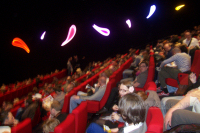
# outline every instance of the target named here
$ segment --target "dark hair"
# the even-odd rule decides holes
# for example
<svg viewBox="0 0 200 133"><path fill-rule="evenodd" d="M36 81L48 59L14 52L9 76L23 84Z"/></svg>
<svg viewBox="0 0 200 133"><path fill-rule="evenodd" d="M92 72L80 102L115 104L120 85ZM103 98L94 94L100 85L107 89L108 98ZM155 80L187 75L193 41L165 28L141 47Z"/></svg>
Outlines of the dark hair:
<svg viewBox="0 0 200 133"><path fill-rule="evenodd" d="M137 124L141 122L144 122L145 120L146 110L144 102L141 97L134 93L129 93L131 94L127 94L121 98L118 105L119 105L119 110L121 114L122 115L126 118L123 118L124 120L130 124L133 123L133 124Z"/></svg>
<svg viewBox="0 0 200 133"><path fill-rule="evenodd" d="M32 104L32 102L33 104L32 99L28 98L26 101L27 104L28 102L28 105Z"/></svg>
<svg viewBox="0 0 200 133"><path fill-rule="evenodd" d="M142 61L139 65L143 63L148 67L148 62L146 61Z"/></svg>
<svg viewBox="0 0 200 133"><path fill-rule="evenodd" d="M63 90L61 90L61 86L59 85L58 85L56 87L55 85L54 91L57 92L55 91L60 92Z"/></svg>
<svg viewBox="0 0 200 133"><path fill-rule="evenodd" d="M4 125L5 120L8 119L8 111L4 111L6 112L1 113L1 117L0 120L2 125Z"/></svg>

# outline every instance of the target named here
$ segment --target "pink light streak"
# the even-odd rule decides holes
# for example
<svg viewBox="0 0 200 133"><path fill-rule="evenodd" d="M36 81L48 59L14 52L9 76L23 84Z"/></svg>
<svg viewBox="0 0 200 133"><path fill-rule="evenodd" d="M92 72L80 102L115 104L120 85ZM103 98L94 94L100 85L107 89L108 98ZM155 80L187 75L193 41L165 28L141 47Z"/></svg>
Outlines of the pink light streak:
<svg viewBox="0 0 200 133"><path fill-rule="evenodd" d="M129 28L131 28L131 22L128 18L128 20L126 20L126 22Z"/></svg>
<svg viewBox="0 0 200 133"><path fill-rule="evenodd" d="M77 26L73 25L69 28L68 34L66 40L60 45L63 46L70 42L74 37L76 33L76 27Z"/></svg>
<svg viewBox="0 0 200 133"><path fill-rule="evenodd" d="M110 30L109 29L100 27L94 24L93 27L93 28L101 34L105 36L109 36L110 32Z"/></svg>

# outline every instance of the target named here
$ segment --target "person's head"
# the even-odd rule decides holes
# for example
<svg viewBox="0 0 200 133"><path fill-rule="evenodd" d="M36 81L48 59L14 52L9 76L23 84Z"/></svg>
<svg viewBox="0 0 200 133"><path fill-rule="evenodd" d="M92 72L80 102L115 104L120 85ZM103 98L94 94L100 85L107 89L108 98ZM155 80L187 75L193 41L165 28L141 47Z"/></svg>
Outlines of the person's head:
<svg viewBox="0 0 200 133"><path fill-rule="evenodd" d="M25 105L26 107L32 104L32 102L33 104L32 99L29 98L25 100Z"/></svg>
<svg viewBox="0 0 200 133"><path fill-rule="evenodd" d="M52 118L50 119L49 119L43 123L45 124L42 125L43 129L43 133L45 133L54 132L54 128L61 123L60 122L58 119Z"/></svg>
<svg viewBox="0 0 200 133"><path fill-rule="evenodd" d="M191 33L187 31L186 33L185 31L185 38L188 40L192 39L191 38Z"/></svg>
<svg viewBox="0 0 200 133"><path fill-rule="evenodd" d="M148 63L146 61L142 61L139 65L139 68L140 72L146 72L144 71L148 70Z"/></svg>
<svg viewBox="0 0 200 133"><path fill-rule="evenodd" d="M179 47L176 47L173 49L173 53L174 55L178 53L181 53L181 51Z"/></svg>
<svg viewBox="0 0 200 133"><path fill-rule="evenodd" d="M107 75L105 71L101 73L100 72L99 77L103 77L107 78Z"/></svg>
<svg viewBox="0 0 200 133"><path fill-rule="evenodd" d="M71 83L67 85L66 92L65 93L69 92L73 89L74 85Z"/></svg>
<svg viewBox="0 0 200 133"><path fill-rule="evenodd" d="M37 87L33 87L33 91L34 95L35 93L39 93L38 88Z"/></svg>
<svg viewBox="0 0 200 133"><path fill-rule="evenodd" d="M114 65L110 65L112 66L109 66L109 70L112 70L110 71L115 72L115 68Z"/></svg>
<svg viewBox="0 0 200 133"><path fill-rule="evenodd" d="M61 110L62 109L61 105L58 101L54 100L52 104L51 103L50 112L52 116L56 116Z"/></svg>
<svg viewBox="0 0 200 133"><path fill-rule="evenodd" d="M72 60L72 57L71 57L67 60L70 61Z"/></svg>
<svg viewBox="0 0 200 133"><path fill-rule="evenodd" d="M141 122L144 122L145 121L145 117L146 111L144 102L141 97L134 93L129 93L131 94L127 94L120 99L118 104L119 108L119 112L121 113L123 119L129 124L137 124Z"/></svg>
<svg viewBox="0 0 200 133"><path fill-rule="evenodd" d="M99 85L101 86L106 85L106 78L104 77L100 77L98 80Z"/></svg>
<svg viewBox="0 0 200 133"><path fill-rule="evenodd" d="M127 94L129 93L133 93L134 92L134 88L132 83L134 82L131 81L125 81L121 83L119 89L119 96L122 97Z"/></svg>
<svg viewBox="0 0 200 133"><path fill-rule="evenodd" d="M11 112L3 112L5 113L1 114L1 120L3 125L10 125L14 124L14 118Z"/></svg>
<svg viewBox="0 0 200 133"><path fill-rule="evenodd" d="M171 45L168 44L170 43L166 43L164 46L164 50L167 52L171 49Z"/></svg>
<svg viewBox="0 0 200 133"><path fill-rule="evenodd" d="M60 93L61 95L62 89L61 91L61 87L62 86L58 85L54 88L55 93L59 95Z"/></svg>

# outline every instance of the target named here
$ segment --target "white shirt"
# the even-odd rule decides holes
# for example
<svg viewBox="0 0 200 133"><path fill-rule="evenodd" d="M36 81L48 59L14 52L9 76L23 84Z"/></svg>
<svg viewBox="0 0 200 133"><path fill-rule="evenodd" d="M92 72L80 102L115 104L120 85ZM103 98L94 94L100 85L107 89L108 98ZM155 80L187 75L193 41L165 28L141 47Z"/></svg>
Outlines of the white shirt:
<svg viewBox="0 0 200 133"><path fill-rule="evenodd" d="M192 39L190 45L189 44L190 41L191 40L184 39L183 42L184 43L188 46L188 45L190 46L188 47L194 46L195 48L195 46L199 47L199 44L197 39L195 38L190 38Z"/></svg>

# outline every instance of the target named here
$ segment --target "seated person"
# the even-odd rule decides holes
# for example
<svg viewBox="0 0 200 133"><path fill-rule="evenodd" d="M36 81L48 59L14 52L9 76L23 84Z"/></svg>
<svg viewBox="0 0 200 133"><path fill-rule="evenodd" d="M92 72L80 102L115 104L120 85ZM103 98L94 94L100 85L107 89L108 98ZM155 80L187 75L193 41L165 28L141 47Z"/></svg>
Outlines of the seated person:
<svg viewBox="0 0 200 133"><path fill-rule="evenodd" d="M104 77L100 77L98 81L99 87L97 88L95 88L95 93L93 95L89 96L81 96L73 95L70 99L70 112L69 110L70 114L74 108L75 109L77 106L79 104L83 101L89 100L93 100L100 101L104 95L106 88L106 78Z"/></svg>
<svg viewBox="0 0 200 133"><path fill-rule="evenodd" d="M12 110L13 106L11 102L9 102L3 101L2 107L0 111L1 113L5 112L9 112L10 110L11 108Z"/></svg>
<svg viewBox="0 0 200 133"><path fill-rule="evenodd" d="M119 94L118 98L120 98L127 94L135 92L134 91L134 87L132 86L132 82L130 81L126 81L122 83L118 86L120 86L119 89ZM104 119L107 117L103 118L105 117L100 117L100 119L96 121L96 123L102 126L105 124L106 125L110 125L111 127L109 128L113 127L117 127L118 125L119 124L113 123L111 119ZM111 113L113 114L110 116L115 118L115 120L122 122L124 122L122 118L116 113L118 110L118 105L114 104L116 105L112 106L112 110L116 112L115 113ZM110 99L109 99L107 100L112 100ZM101 111L100 113L102 113Z"/></svg>
<svg viewBox="0 0 200 133"><path fill-rule="evenodd" d="M139 65L140 74L136 77L134 81L133 80L133 78L129 78L123 79L119 82L127 81L133 81L133 85L135 87L143 88L143 87L145 84L147 79L148 73L148 63L146 61L142 61Z"/></svg>
<svg viewBox="0 0 200 133"><path fill-rule="evenodd" d="M169 129L168 124L172 128L178 125L183 124L200 124L200 120L199 122L200 116L200 105L200 89L199 88L189 91L186 95L186 96L167 97L165 97L169 100L167 100L165 106L162 106L162 108L165 108L167 112L164 119L165 129ZM164 98L163 98L162 101L166 99ZM191 107L193 108L188 108ZM171 109L170 107L171 105ZM168 109L169 107L169 111Z"/></svg>
<svg viewBox="0 0 200 133"><path fill-rule="evenodd" d="M74 86L71 82L70 85L69 83L65 89L64 87L64 91L67 95L73 88Z"/></svg>
<svg viewBox="0 0 200 133"><path fill-rule="evenodd" d="M8 126L12 127L18 124L18 120L16 120L13 116L11 112L5 112L1 114L1 124L2 122L1 126Z"/></svg>
<svg viewBox="0 0 200 133"><path fill-rule="evenodd" d="M61 104L57 101L53 101L53 103L51 105L50 110L50 114L49 119L54 118L58 119L60 123L64 121L67 116L67 114L65 113L61 113L61 108L62 110Z"/></svg>
<svg viewBox="0 0 200 133"><path fill-rule="evenodd" d="M43 133L55 132L54 131L55 127L60 124L60 121L57 119L53 118L51 119L47 119L49 120L45 121L43 125L42 124L43 129Z"/></svg>
<svg viewBox="0 0 200 133"><path fill-rule="evenodd" d="M163 61L160 66L161 67L161 71L158 74L158 80L160 81L161 87L164 91L165 89L165 93L167 93L165 79L167 78L171 78L177 80L178 76L178 73L186 73L190 72L191 63L191 59L189 55L185 53L181 53L181 52L180 48L176 47L173 50L173 54L175 54L168 59ZM172 62L176 62L174 63L178 66L176 67L172 67L164 66L167 64Z"/></svg>
<svg viewBox="0 0 200 133"><path fill-rule="evenodd" d="M122 132L128 133L126 132L131 133L137 132L140 133L145 133L147 129L146 123L145 120L146 111L144 102L141 97L140 98L137 94L131 93L132 94L127 94L121 98L118 105L119 105L119 110L121 114L121 116L125 122L125 127L121 129L116 128L111 130L111 132L115 132L124 133ZM87 128L86 132L89 133L105 133L103 129L98 125L94 123L93 123Z"/></svg>
<svg viewBox="0 0 200 133"><path fill-rule="evenodd" d="M36 110L38 106L38 103L36 102L32 102L32 99L29 99L25 100L25 108L21 113L21 117L16 115L16 119L17 118L21 121L22 121L27 118L31 118L31 120L33 120Z"/></svg>
<svg viewBox="0 0 200 133"><path fill-rule="evenodd" d="M54 89L56 94L54 96L54 100L55 100L59 102L60 102L61 106L62 109L64 103L65 93L61 90L61 86L56 86Z"/></svg>

